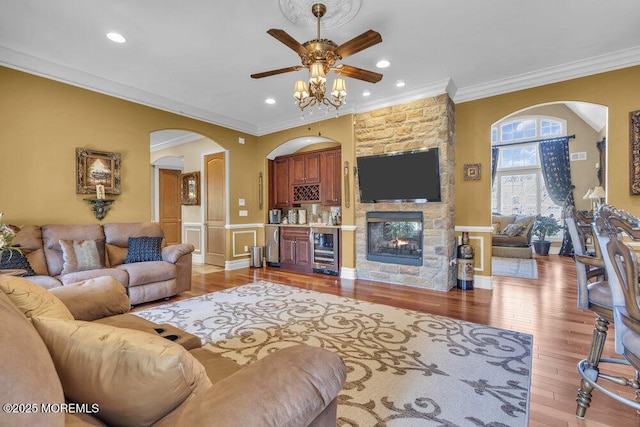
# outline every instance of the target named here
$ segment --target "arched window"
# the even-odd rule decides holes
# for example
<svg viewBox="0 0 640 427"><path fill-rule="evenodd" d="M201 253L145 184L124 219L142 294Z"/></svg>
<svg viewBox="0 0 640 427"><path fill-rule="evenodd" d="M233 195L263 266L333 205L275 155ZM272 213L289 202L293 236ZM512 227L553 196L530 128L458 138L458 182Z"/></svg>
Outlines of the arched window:
<svg viewBox="0 0 640 427"><path fill-rule="evenodd" d="M542 175L538 144L538 140L566 135L566 121L555 117L539 116L527 116L509 119L496 123L491 130L492 145L498 147L498 155L495 180L492 189L492 211L507 215L519 214L528 215L541 214L547 216L552 214L557 218L561 218L561 207L554 204L547 192Z"/></svg>

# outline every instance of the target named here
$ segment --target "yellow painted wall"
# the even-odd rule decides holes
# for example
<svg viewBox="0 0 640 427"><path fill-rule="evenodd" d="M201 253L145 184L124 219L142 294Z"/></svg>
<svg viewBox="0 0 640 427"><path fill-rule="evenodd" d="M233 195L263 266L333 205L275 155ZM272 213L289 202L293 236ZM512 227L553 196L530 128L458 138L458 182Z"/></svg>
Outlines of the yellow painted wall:
<svg viewBox="0 0 640 427"><path fill-rule="evenodd" d="M549 102L564 101L582 101L605 105L608 109L607 162L607 177L606 182L607 202L638 215L640 211L640 197L629 195L629 112L640 109L640 66L628 68L478 100L456 104L456 225L469 226L490 226L490 197L491 185L490 128L493 123L509 114L531 106ZM480 162L482 166L482 179L478 181L463 181L463 164Z"/></svg>
<svg viewBox="0 0 640 427"><path fill-rule="evenodd" d="M196 120L159 110L0 66L0 155L2 159L2 174L0 180L0 211L5 212L4 221L20 225L54 223L98 223L83 198L88 196L76 194L75 185L76 164L75 149L81 147L97 150L122 153L122 194L114 197L116 201L104 221L109 222L141 221L150 219L150 132L166 129L182 129L196 132L213 140L230 152L230 185L231 199L245 197L253 214L249 220L256 221L262 217L257 210L257 180L246 181L243 172L249 170L258 171L263 163L256 155L257 137ZM238 144L238 137L245 137L245 145ZM231 215L231 223L240 222L237 216Z"/></svg>

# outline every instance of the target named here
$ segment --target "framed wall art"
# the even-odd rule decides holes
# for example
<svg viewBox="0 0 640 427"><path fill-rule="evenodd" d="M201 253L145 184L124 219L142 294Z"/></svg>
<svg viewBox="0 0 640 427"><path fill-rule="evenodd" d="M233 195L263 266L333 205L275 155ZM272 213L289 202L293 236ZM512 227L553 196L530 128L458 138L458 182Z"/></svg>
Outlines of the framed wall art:
<svg viewBox="0 0 640 427"><path fill-rule="evenodd" d="M181 205L200 205L200 171L185 173L181 174Z"/></svg>
<svg viewBox="0 0 640 427"><path fill-rule="evenodd" d="M640 110L630 112L630 195L640 195Z"/></svg>
<svg viewBox="0 0 640 427"><path fill-rule="evenodd" d="M91 194L97 192L97 188L104 189L104 194L120 194L121 190L121 184L120 169L121 157L119 153L114 153L90 150L83 148L76 148L76 179L77 183L76 194Z"/></svg>
<svg viewBox="0 0 640 427"><path fill-rule="evenodd" d="M464 180L467 181L471 181L480 180L481 176L481 164L477 163L475 164L464 164Z"/></svg>

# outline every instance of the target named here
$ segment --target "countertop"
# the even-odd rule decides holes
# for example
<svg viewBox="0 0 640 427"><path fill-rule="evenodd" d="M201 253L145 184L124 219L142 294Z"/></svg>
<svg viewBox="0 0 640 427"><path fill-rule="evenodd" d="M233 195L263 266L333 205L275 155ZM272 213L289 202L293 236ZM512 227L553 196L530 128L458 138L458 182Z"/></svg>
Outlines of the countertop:
<svg viewBox="0 0 640 427"><path fill-rule="evenodd" d="M309 228L333 228L340 229L342 225L329 225L321 223L312 223L310 224L264 224L267 225L273 226L288 227Z"/></svg>

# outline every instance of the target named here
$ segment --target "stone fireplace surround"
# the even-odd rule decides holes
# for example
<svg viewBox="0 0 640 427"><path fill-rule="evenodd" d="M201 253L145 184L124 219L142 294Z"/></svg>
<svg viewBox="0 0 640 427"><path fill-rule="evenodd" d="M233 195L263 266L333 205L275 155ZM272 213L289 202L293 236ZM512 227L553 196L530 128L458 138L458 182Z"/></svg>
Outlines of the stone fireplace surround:
<svg viewBox="0 0 640 427"><path fill-rule="evenodd" d="M455 213L454 198L455 139L454 128L455 106L447 94L436 96L355 115L355 157L438 147L440 156L441 202L433 203L360 203L358 183L356 178L356 276L361 279L445 291L455 286L455 272L449 261L454 255L455 246L454 217ZM374 211L419 211L423 213L423 261L421 266L393 264L367 260L366 213Z"/></svg>

